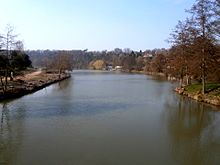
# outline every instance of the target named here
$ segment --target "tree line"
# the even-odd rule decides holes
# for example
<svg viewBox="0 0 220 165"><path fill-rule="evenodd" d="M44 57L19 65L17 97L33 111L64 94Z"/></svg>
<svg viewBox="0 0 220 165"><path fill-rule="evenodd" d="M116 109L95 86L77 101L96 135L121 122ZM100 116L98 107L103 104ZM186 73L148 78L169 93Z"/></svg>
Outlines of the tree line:
<svg viewBox="0 0 220 165"><path fill-rule="evenodd" d="M140 71L144 69L145 64L149 62L152 58L159 54L167 54L168 50L163 48L161 49L156 49L150 50L150 49L143 52L141 50L139 51L135 51L128 48L124 49L116 48L114 50L108 51L107 50L101 51L76 50L68 50L70 51L64 50L27 50L26 52L30 57L31 61L32 61L34 66L39 67L46 67L50 68L51 67L47 64L55 60L57 55L60 54L65 54L69 56L73 64L72 68L75 69L88 69L90 62L98 60L103 60L108 65L110 65L114 67L119 65L123 67L125 70L138 70ZM44 62L47 61L49 62Z"/></svg>

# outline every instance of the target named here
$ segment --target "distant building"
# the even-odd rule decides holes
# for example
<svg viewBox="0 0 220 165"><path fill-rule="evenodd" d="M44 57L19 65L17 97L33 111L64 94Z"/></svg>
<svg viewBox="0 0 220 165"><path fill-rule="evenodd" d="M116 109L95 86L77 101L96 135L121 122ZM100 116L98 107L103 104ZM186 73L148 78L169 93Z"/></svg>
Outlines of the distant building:
<svg viewBox="0 0 220 165"><path fill-rule="evenodd" d="M147 58L152 59L153 57L153 55L148 53L146 53L142 56L145 58Z"/></svg>
<svg viewBox="0 0 220 165"><path fill-rule="evenodd" d="M122 66L117 66L116 65L115 70L122 70Z"/></svg>

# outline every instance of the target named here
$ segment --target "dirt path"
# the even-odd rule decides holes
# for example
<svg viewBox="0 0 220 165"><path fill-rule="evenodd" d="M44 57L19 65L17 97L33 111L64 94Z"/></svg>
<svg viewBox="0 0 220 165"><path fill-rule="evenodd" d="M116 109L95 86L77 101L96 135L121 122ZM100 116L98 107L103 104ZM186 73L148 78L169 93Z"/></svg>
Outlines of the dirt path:
<svg viewBox="0 0 220 165"><path fill-rule="evenodd" d="M42 74L43 73L42 70L38 70L31 73L27 74L26 74L22 76L18 76L14 78L16 79L27 80L35 79L34 78Z"/></svg>
<svg viewBox="0 0 220 165"><path fill-rule="evenodd" d="M40 70L33 72L25 75L24 77L28 79L31 79L41 74L43 72Z"/></svg>

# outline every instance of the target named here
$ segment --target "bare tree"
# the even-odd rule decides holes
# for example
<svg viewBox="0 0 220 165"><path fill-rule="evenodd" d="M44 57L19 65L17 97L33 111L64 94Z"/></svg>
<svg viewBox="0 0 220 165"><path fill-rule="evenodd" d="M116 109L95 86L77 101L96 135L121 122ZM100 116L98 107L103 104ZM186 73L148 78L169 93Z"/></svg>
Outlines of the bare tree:
<svg viewBox="0 0 220 165"><path fill-rule="evenodd" d="M17 36L18 35L14 35L14 30L12 26L8 24L6 27L6 34L1 36L1 47L3 50L3 55L7 56L6 57L2 57L6 60L5 63L4 68L1 68L1 84L4 91L8 90L7 89L8 81L8 77L12 77L11 74L12 67L11 69L10 65L11 55L11 51L14 47L15 43L15 39ZM3 78L4 76L4 80L3 82Z"/></svg>
<svg viewBox="0 0 220 165"><path fill-rule="evenodd" d="M0 34L0 51L2 49L3 45L3 36L4 35Z"/></svg>
<svg viewBox="0 0 220 165"><path fill-rule="evenodd" d="M16 39L18 35L16 34L14 34L14 30L13 26L12 26L9 24L7 24L5 30L6 32L5 33L7 34L3 35L2 39L3 37L3 47L6 51L7 53L7 55L10 59L10 54L11 50L15 48L16 42L17 42Z"/></svg>
<svg viewBox="0 0 220 165"><path fill-rule="evenodd" d="M159 54L157 55L156 55L152 61L150 63L151 71L159 73L164 73L164 72L166 65L166 58L163 54Z"/></svg>
<svg viewBox="0 0 220 165"><path fill-rule="evenodd" d="M144 60L142 56L140 56L136 58L136 69L139 71L143 70L144 66L145 65Z"/></svg>
<svg viewBox="0 0 220 165"><path fill-rule="evenodd" d="M136 64L135 55L136 54L132 51L129 55L125 56L124 57L122 61L123 67L123 69L128 70L126 71L131 72L134 68Z"/></svg>
<svg viewBox="0 0 220 165"><path fill-rule="evenodd" d="M73 58L72 56L67 53L69 52L64 51L60 51L54 58L51 63L51 67L50 68L57 70L59 74L59 76L66 71L72 71L73 67Z"/></svg>
<svg viewBox="0 0 220 165"><path fill-rule="evenodd" d="M216 24L214 24L215 20L215 8L214 4L212 0L197 0L196 2L188 12L192 14L193 23L198 34L197 38L195 42L196 50L197 57L199 57L201 72L202 88L202 92L204 95L205 91L206 78L207 66L207 61L209 60L209 56L208 55L210 51L208 46L214 42L216 38L215 38L213 29L216 29Z"/></svg>
<svg viewBox="0 0 220 165"><path fill-rule="evenodd" d="M0 81L3 92L6 92L8 87L8 78L10 78L10 80L13 80L13 74L17 68L21 68L23 69L31 65L31 61L29 59L28 55L25 54L23 50L23 43L20 41L16 41L17 36L18 35L14 34L14 28L10 25L8 24L6 27L5 34L1 35L0 40L0 48L2 49L1 52L0 56L1 56L0 60L1 64L0 69Z"/></svg>
<svg viewBox="0 0 220 165"><path fill-rule="evenodd" d="M187 18L185 22L179 21L178 23L174 30L171 34L171 38L168 40L173 44L173 48L170 50L170 54L173 58L169 58L168 70L173 74L172 76L178 77L180 81L180 86L182 86L183 80L185 76L187 80L186 82L187 86L190 82L190 62L192 59L191 46L197 36L197 32L193 26L192 22L193 21Z"/></svg>
<svg viewBox="0 0 220 165"><path fill-rule="evenodd" d="M208 74L216 64L218 62L218 58L216 58L216 53L215 44L218 39L216 35L219 29L217 28L219 20L217 20L218 17L216 13L219 13L219 1L217 6L214 0L196 0L195 4L193 5L191 9L187 11L191 14L191 18L186 20L185 22L179 22L174 31L171 35L172 39L171 41L174 45L175 49L173 49L176 58L173 60L176 64L173 68L180 70L179 75L180 73L180 80L185 76L189 77L189 74L196 76L200 78L202 82L202 93L205 94L205 86L207 79Z"/></svg>
<svg viewBox="0 0 220 165"><path fill-rule="evenodd" d="M213 31L214 29L214 33L219 40L220 36L220 0L216 0L215 2L214 0L214 18L215 16L213 23L214 27L213 25L214 28Z"/></svg>
<svg viewBox="0 0 220 165"><path fill-rule="evenodd" d="M15 42L15 50L20 51L24 51L24 45L22 41L20 40L19 40Z"/></svg>

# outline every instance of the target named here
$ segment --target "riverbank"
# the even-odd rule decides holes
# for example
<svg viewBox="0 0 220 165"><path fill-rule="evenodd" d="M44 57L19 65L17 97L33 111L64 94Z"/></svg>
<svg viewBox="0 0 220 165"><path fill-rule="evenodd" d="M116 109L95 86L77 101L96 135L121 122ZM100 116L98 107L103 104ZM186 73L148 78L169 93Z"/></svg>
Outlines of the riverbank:
<svg viewBox="0 0 220 165"><path fill-rule="evenodd" d="M177 87L175 90L177 93L188 97L195 100L213 105L220 106L220 84L216 84L210 83L211 84L206 84L206 93L204 94L201 93L202 89L202 85L200 84L195 84L187 86L183 88ZM131 73L142 74L150 75L153 76L166 77L166 75L164 73L148 72L132 70ZM167 78L170 81L175 81L178 79L170 77Z"/></svg>
<svg viewBox="0 0 220 165"><path fill-rule="evenodd" d="M188 97L198 101L218 106L220 106L220 84L207 84L206 87L206 93L204 94L201 93L202 85L200 84L195 84L184 87L180 88L181 87L177 87L175 90L177 93Z"/></svg>
<svg viewBox="0 0 220 165"><path fill-rule="evenodd" d="M220 84L215 84L209 83L211 84L206 84L206 93L204 94L201 93L202 89L202 85L200 84L195 84L187 86L183 88L177 87L175 90L177 93L188 97L195 100L217 106L220 106ZM165 77L167 76L163 73L150 72L138 71L134 70L130 73L146 74L147 75L156 76ZM167 79L170 81L174 81L178 79L168 77Z"/></svg>
<svg viewBox="0 0 220 165"><path fill-rule="evenodd" d="M72 75L65 73L61 74L53 73L48 73L41 71L34 71L36 72L29 73L23 76L19 76L15 77L13 81L9 81L7 92L3 93L3 92L0 88L0 101L2 101L8 99L12 99L16 98L35 92L48 86L54 83L61 81L70 77Z"/></svg>

